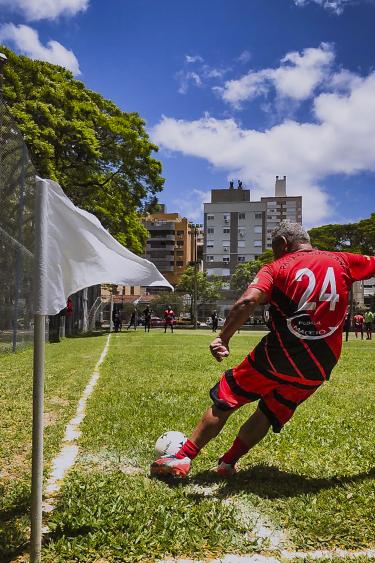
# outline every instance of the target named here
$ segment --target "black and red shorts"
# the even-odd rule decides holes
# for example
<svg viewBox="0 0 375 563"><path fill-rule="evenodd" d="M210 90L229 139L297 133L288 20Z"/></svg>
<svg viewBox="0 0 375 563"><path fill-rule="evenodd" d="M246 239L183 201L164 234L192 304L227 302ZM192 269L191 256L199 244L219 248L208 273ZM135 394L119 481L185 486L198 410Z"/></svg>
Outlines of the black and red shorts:
<svg viewBox="0 0 375 563"><path fill-rule="evenodd" d="M236 409L248 403L259 400L259 408L269 419L274 432L280 432L285 423L289 421L297 407L301 403L314 393L319 386L315 380L313 386L306 382L287 381L282 375L260 373L254 366L248 356L241 364L225 372L218 383L211 389L210 396L216 406L222 410L229 410Z"/></svg>

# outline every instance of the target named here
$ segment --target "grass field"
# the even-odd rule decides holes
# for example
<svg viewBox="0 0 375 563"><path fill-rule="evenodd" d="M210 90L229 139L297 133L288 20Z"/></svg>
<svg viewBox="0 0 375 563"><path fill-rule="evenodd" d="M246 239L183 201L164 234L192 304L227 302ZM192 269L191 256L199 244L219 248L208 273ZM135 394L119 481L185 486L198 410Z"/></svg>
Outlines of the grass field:
<svg viewBox="0 0 375 563"><path fill-rule="evenodd" d="M252 553L269 550L276 536L280 547L291 550L375 548L375 527L374 514L375 496L374 431L375 383L373 363L375 343L355 340L345 343L342 358L330 382L299 408L294 418L279 435L271 434L242 461L239 474L230 482L221 482L212 470L219 456L231 443L240 424L254 408L252 404L232 416L224 430L194 462L191 476L186 482L175 485L149 479L148 471L156 438L166 430L175 429L188 434L209 402L208 391L217 380L221 370L237 363L258 340L260 334L244 333L233 337L230 358L220 366L208 354L209 332L181 331L171 335L156 331L146 335L142 332L112 335L109 353L101 369L101 378L90 400L83 425L78 462L65 480L57 507L47 520L51 532L44 548L44 561L150 561L169 556L202 558L230 553ZM1 359L0 375L3 392L0 402L2 408L0 456L1 469L0 528L0 560L9 560L22 551L22 544L27 538L27 509L29 500L30 408L31 397L30 350L13 356L7 355ZM65 340L61 345L48 346L46 404L46 462L57 453L65 424L73 415L78 400L104 345L104 338ZM259 523L276 534L261 540L258 533Z"/></svg>

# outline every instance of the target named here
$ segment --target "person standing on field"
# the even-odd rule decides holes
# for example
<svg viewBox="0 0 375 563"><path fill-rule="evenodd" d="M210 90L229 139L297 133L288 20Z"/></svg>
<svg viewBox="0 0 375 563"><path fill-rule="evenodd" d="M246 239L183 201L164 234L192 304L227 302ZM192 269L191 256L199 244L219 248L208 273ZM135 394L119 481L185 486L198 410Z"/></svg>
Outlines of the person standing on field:
<svg viewBox="0 0 375 563"><path fill-rule="evenodd" d="M258 401L257 409L241 427L231 447L219 458L217 472L225 478L235 474L237 461L265 437L271 427L274 432L280 432L285 424L291 419L297 407L308 398L328 379L341 354L342 342L342 329L348 305L348 295L353 282L375 276L375 258L352 253L320 251L311 246L308 233L298 224L284 221L272 232L272 246L275 260L261 268L253 281L232 308L219 335L210 345L210 352L219 363L230 354L229 343L238 328L253 314L256 306L269 303L269 332L239 365L225 371L220 380L209 392L213 403L205 413L187 441L174 456L166 455L156 460L151 466L151 475L183 477L188 474L192 461L204 446L219 433L232 413L247 403Z"/></svg>
<svg viewBox="0 0 375 563"><path fill-rule="evenodd" d="M150 332L151 324L151 311L148 305L147 305L143 312L144 318L144 327L145 332Z"/></svg>
<svg viewBox="0 0 375 563"><path fill-rule="evenodd" d="M357 313L353 318L353 327L355 332L355 336L357 339L358 333L359 331L361 335L361 337L362 341L363 340L364 332L364 319L363 315L359 312L357 312Z"/></svg>
<svg viewBox="0 0 375 563"><path fill-rule="evenodd" d="M165 330L165 334L167 331L167 329L168 325L171 329L172 334L173 332L173 326L175 315L175 314L170 305L167 305L167 306L164 312Z"/></svg>
<svg viewBox="0 0 375 563"><path fill-rule="evenodd" d="M212 315L211 313L212 328L212 332L216 332L218 327L218 316L216 311L213 311Z"/></svg>
<svg viewBox="0 0 375 563"><path fill-rule="evenodd" d="M367 336L366 337L367 341L372 339L372 331L374 319L374 314L370 311L366 311L364 317L366 332Z"/></svg>
<svg viewBox="0 0 375 563"><path fill-rule="evenodd" d="M137 329L138 319L138 313L136 308L132 311L130 319L127 329L128 331L132 325L133 326L135 331Z"/></svg>

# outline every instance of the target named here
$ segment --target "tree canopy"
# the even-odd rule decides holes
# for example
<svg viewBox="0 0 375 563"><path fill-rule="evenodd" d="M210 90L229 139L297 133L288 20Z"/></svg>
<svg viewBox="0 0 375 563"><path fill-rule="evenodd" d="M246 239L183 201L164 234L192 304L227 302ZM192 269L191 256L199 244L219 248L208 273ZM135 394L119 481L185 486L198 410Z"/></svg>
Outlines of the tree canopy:
<svg viewBox="0 0 375 563"><path fill-rule="evenodd" d="M99 94L86 88L82 82L74 79L72 73L58 66L16 55L9 49L2 47L8 58L4 73L3 97L25 140L38 174L58 181L74 203L97 215L105 227L124 245L136 252L142 252L148 234L140 221L140 214L151 210L157 201L157 195L162 189L164 181L161 175L161 163L151 155L159 149L151 143L145 129L145 123L137 113L126 113Z"/></svg>
<svg viewBox="0 0 375 563"><path fill-rule="evenodd" d="M331 224L311 229L309 232L313 246L322 250L337 251L346 251L365 254L375 254L375 213L372 213L370 217L356 223L342 224Z"/></svg>
<svg viewBox="0 0 375 563"><path fill-rule="evenodd" d="M222 280L217 276L212 276L208 277L206 272L197 272L197 302L200 304L210 301L214 301L218 299L220 295L220 290L222 286ZM194 269L192 266L188 266L185 271L181 276L178 284L175 290L188 294L192 299L194 294Z"/></svg>
<svg viewBox="0 0 375 563"><path fill-rule="evenodd" d="M239 264L235 269L231 277L230 284L231 289L243 293L255 277L257 273L261 268L264 264L269 263L273 261L273 254L271 250L267 250L259 256L254 260L247 262Z"/></svg>

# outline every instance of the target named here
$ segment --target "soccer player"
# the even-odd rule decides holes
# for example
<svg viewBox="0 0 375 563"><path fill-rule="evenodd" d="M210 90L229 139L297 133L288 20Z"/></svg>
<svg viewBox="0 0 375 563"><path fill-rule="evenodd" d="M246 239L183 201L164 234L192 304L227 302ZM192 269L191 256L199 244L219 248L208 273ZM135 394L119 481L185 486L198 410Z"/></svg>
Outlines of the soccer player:
<svg viewBox="0 0 375 563"><path fill-rule="evenodd" d="M170 306L171 305L167 305L167 307L165 311L164 310L165 330L165 334L167 331L167 329L168 325L171 329L172 334L173 332L173 327L174 319L175 315L174 312Z"/></svg>
<svg viewBox="0 0 375 563"><path fill-rule="evenodd" d="M362 341L363 340L364 332L364 319L363 315L359 312L357 312L357 313L353 318L353 325L355 333L355 337L357 338L358 336L358 332L360 332L361 336Z"/></svg>
<svg viewBox="0 0 375 563"><path fill-rule="evenodd" d="M370 311L366 311L364 316L366 331L367 336L366 337L367 341L372 339L372 330L374 318L374 312L373 314L371 310Z"/></svg>
<svg viewBox="0 0 375 563"><path fill-rule="evenodd" d="M258 401L257 409L243 425L229 450L220 457L217 471L222 476L229 477L235 473L237 461L262 439L272 426L273 432L280 432L283 426L290 420L298 406L315 392L329 377L340 356L342 344L342 328L347 310L349 289L354 281L370 278L375 275L375 258L351 253L320 251L311 246L308 233L299 224L283 222L272 232L272 244L275 261L263 266L249 287L231 309L219 336L210 345L211 352L215 359L220 362L229 355L229 341L237 330L260 304L269 303L269 332L239 365L225 371L220 380L211 390L210 394L213 404L208 409L187 441L175 456L165 455L151 464L151 475L156 476L172 475L182 477L188 474L192 461L212 438L216 437L233 411L250 402Z"/></svg>

